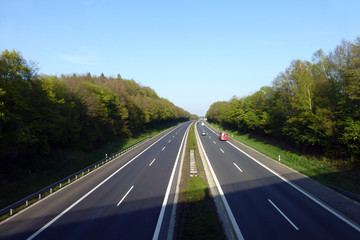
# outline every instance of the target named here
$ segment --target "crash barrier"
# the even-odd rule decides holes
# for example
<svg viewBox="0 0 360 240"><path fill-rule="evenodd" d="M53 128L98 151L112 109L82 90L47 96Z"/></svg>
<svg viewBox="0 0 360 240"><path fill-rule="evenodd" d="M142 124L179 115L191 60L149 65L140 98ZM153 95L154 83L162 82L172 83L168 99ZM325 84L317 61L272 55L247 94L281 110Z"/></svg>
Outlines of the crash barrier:
<svg viewBox="0 0 360 240"><path fill-rule="evenodd" d="M358 202L360 202L360 196L351 192L347 191L337 187L330 185L325 185L328 187L339 193L341 193L341 194L346 196L347 197L357 201Z"/></svg>
<svg viewBox="0 0 360 240"><path fill-rule="evenodd" d="M27 197L7 207L0 210L0 221L19 212L20 211L30 206L36 202L52 194L58 190L71 183L75 181L85 175L107 163L112 160L142 143L151 138L152 137L148 137L136 143L113 154L107 157L107 153L104 158L93 164L73 174L54 183L35 193L34 193Z"/></svg>

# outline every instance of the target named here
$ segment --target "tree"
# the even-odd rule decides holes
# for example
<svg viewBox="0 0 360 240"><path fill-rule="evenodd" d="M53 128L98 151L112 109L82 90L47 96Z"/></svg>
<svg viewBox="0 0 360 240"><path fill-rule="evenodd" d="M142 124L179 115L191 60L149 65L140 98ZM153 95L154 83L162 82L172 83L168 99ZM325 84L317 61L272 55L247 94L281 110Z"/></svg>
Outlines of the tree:
<svg viewBox="0 0 360 240"><path fill-rule="evenodd" d="M360 123L360 38L358 37L354 43L344 41L326 56L321 49L313 54L312 62L296 60L291 62L290 66L277 76L270 87L264 87L253 94L239 99L234 97L228 102L216 102L211 105L206 115L213 122L250 132L264 133L283 138L295 144L298 148L319 150L331 157L359 159L360 155L359 149L360 143L359 135Z"/></svg>
<svg viewBox="0 0 360 240"><path fill-rule="evenodd" d="M207 111L206 116L209 120L214 122L217 123L222 124L226 123L226 113L228 106L229 108L230 103L228 102L222 101L224 102L216 102L211 105L209 110Z"/></svg>
<svg viewBox="0 0 360 240"><path fill-rule="evenodd" d="M21 81L29 81L35 73L33 71L25 59L21 56L19 52L17 52L14 50L11 52L7 50L4 50L1 55L0 58L0 84L13 83L15 83Z"/></svg>
<svg viewBox="0 0 360 240"><path fill-rule="evenodd" d="M0 145L1 152L0 158L7 156L15 156L22 152L29 145L34 145L38 139L34 134L32 128L29 124L31 117L31 98L30 94L31 88L31 80L34 73L27 63L18 52L5 50L0 57L0 68L1 110ZM24 114L27 118L23 118Z"/></svg>
<svg viewBox="0 0 360 240"><path fill-rule="evenodd" d="M45 160L56 148L63 147L79 148L85 150L90 150L109 141L114 137L127 138L142 131L153 124L160 124L172 121L183 121L190 118L189 113L173 104L168 100L159 97L154 90L149 87L144 87L132 80L122 79L120 75L116 78L107 78L103 73L99 77L93 76L89 73L82 75L77 74L56 76L38 76L36 72L36 66L27 63L18 52L5 50L0 57L0 163L4 169L9 169L13 166L32 170L32 172L40 171L49 167L49 162Z"/></svg>

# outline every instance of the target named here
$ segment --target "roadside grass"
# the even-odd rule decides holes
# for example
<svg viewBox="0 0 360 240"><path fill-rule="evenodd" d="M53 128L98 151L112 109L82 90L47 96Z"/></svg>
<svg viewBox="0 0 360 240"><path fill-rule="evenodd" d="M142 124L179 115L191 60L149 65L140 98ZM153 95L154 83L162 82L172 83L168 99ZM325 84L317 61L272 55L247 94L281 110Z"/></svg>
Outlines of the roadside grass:
<svg viewBox="0 0 360 240"><path fill-rule="evenodd" d="M198 169L199 175L189 178L189 173L182 178L188 178L187 186L185 193L185 202L183 210L180 239L226 239L226 238L217 215L215 206L211 197L209 188L204 175L200 173L203 172L201 161L196 149L197 149L194 129L194 124L192 124L188 136L188 142L186 151L195 150L196 161ZM185 159L185 161L189 161L189 159Z"/></svg>
<svg viewBox="0 0 360 240"><path fill-rule="evenodd" d="M154 129L150 129L143 133L136 136L136 137L128 139L114 139L103 146L99 148L89 152L73 149L57 149L47 160L47 171L31 172L26 172L22 169L18 169L17 175L22 175L16 179L2 181L0 188L0 209L1 209L42 189L47 186L64 178L104 158L106 153L109 156L147 137L155 136L173 125L168 125L164 126L159 126ZM62 185L65 186L66 182Z"/></svg>
<svg viewBox="0 0 360 240"><path fill-rule="evenodd" d="M220 131L228 131L229 136L267 156L276 161L279 161L279 155L280 157L280 162L285 165L317 181L323 184L334 186L354 193L360 195L360 175L358 172L347 169L343 165L339 166L337 161L331 161L322 156L314 156L302 153L292 151L284 150L277 146L272 145L258 139L252 138L245 134L235 131L228 130L217 124L207 122L207 124Z"/></svg>

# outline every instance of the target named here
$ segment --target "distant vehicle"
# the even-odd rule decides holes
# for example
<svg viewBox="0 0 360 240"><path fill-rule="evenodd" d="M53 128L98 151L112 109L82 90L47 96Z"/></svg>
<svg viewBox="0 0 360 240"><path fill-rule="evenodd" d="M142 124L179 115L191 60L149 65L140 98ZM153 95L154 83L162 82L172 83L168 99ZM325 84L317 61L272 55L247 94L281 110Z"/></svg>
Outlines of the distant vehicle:
<svg viewBox="0 0 360 240"><path fill-rule="evenodd" d="M221 141L225 141L228 140L228 136L227 132L220 132L219 134L219 138Z"/></svg>
<svg viewBox="0 0 360 240"><path fill-rule="evenodd" d="M206 136L206 132L204 130L201 134L202 136Z"/></svg>
<svg viewBox="0 0 360 240"><path fill-rule="evenodd" d="M201 124L203 127L205 125L203 121Z"/></svg>

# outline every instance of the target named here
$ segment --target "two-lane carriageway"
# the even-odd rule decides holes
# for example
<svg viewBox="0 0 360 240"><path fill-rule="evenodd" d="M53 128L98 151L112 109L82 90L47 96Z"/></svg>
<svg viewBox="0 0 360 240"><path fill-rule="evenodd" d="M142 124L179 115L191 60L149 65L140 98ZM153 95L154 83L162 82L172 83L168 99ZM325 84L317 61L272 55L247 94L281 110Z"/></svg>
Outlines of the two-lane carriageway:
<svg viewBox="0 0 360 240"><path fill-rule="evenodd" d="M212 167L218 186L220 194L225 200L225 204L233 217L234 235L240 239L354 239L360 239L360 227L355 224L300 188L294 183L285 179L228 141L220 141L217 134L207 127L197 123L196 128L207 159ZM206 131L207 136L200 136L201 131Z"/></svg>
<svg viewBox="0 0 360 240"><path fill-rule="evenodd" d="M179 166L186 133L191 122L187 122L157 136L121 156L82 178L0 224L0 239L167 239L170 221Z"/></svg>

